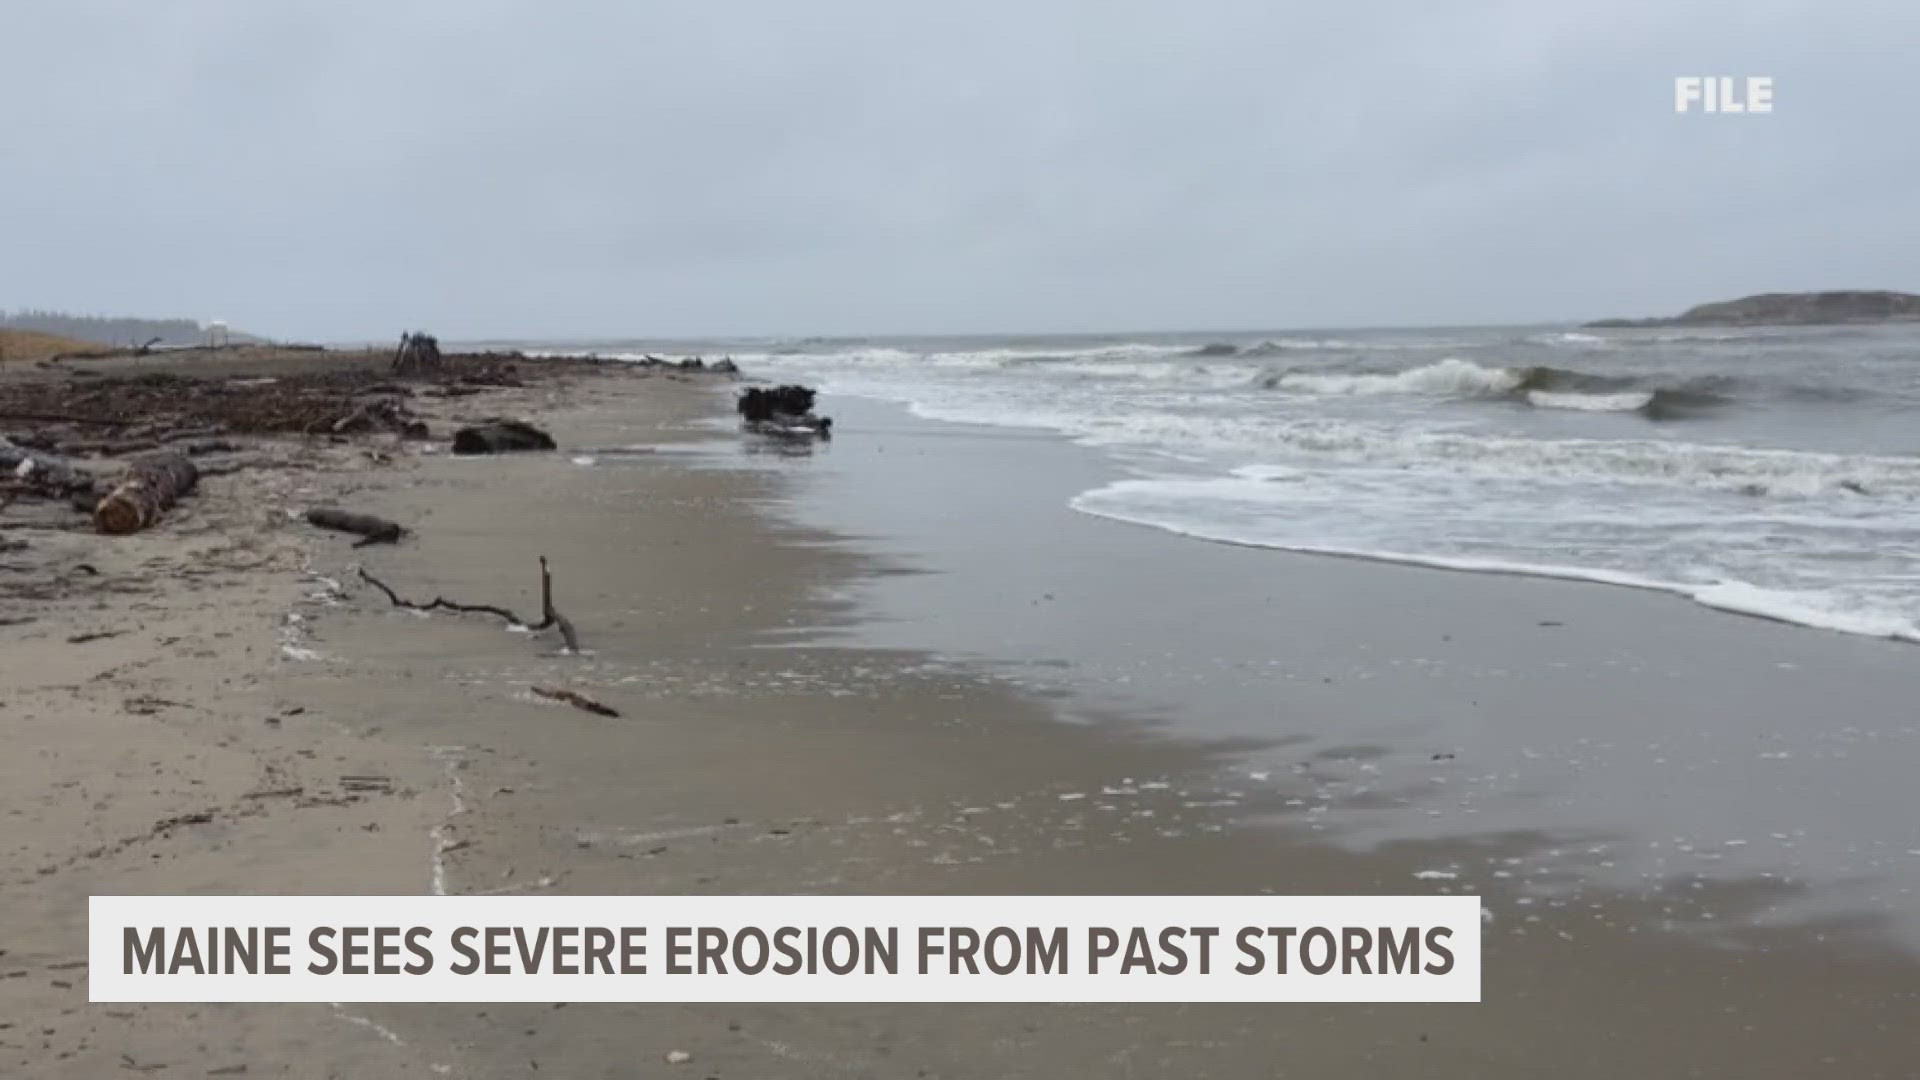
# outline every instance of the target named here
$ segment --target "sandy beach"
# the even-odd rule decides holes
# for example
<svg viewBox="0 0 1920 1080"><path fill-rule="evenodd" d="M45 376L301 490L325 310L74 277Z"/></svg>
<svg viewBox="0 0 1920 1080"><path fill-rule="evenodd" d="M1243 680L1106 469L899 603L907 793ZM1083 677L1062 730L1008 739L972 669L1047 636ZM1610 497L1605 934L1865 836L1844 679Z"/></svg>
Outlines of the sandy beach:
<svg viewBox="0 0 1920 1080"><path fill-rule="evenodd" d="M219 475L153 532L116 539L55 527L7 529L9 582L64 582L4 611L7 874L0 942L0 1058L16 1076L567 1076L1908 1076L1920 965L1874 925L1837 919L1742 925L1783 891L1754 880L1578 890L1572 901L1534 903L1493 876L1415 877L1431 866L1482 866L1537 850L1542 838L1514 830L1402 840L1358 850L1324 842L1296 805L1324 762L1286 737L1182 733L1151 709L1018 684L945 642L875 608L872 593L941 577L878 539L821 525L825 464L741 453L724 416L732 384L708 377L606 370L433 405L428 416L521 415L555 432L560 452L467 459L369 440L274 444L299 465ZM1465 889L1487 896L1486 993L1480 1006L495 1006L87 1006L84 897L102 893L1370 893ZM1661 599L1579 586L1334 564L1356 581L1431 582L1422 616L1494 650L1507 644L1459 596L1526 595L1589 627L1588 613L1709 643L1761 632L1764 624L1718 616L1676 632ZM402 611L356 577L362 566L402 593L537 611L539 557L553 566L556 603L580 629L584 657L485 617ZM1404 611L1347 591L1342 625L1324 629L1309 654L1357 670L1407 628ZM288 514L322 501L402 520L414 535L400 546L357 548ZM1361 714L1381 700L1317 680L1277 706ZM533 685L574 689L622 714L600 717L532 694ZM1772 647L1820 653L1830 638L1792 629ZM1246 780L1248 760L1289 763L1258 791ZM1540 693L1585 694L1577 677L1548 678ZM1694 914L1709 908L1725 933L1703 933ZM841 444L881 438L844 423ZM1062 586L1052 604L1095 603Z"/></svg>

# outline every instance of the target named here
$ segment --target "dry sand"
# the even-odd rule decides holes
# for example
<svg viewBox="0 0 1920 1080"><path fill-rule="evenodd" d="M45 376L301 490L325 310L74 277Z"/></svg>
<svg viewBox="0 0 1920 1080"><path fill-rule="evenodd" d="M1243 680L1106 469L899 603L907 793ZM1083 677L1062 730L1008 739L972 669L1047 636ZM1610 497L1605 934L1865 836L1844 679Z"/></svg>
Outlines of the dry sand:
<svg viewBox="0 0 1920 1080"><path fill-rule="evenodd" d="M409 455L381 464L355 446L329 448L313 471L258 471L220 478L158 532L117 540L32 530L9 576L95 564L101 582L30 606L32 622L0 628L6 757L0 840L12 854L0 899L0 1071L26 1076L100 1077L138 1068L164 1075L562 1077L1034 1076L1913 1076L1916 969L1908 958L1803 930L1751 935L1740 948L1714 948L1659 931L1656 904L1602 895L1487 942L1485 1003L1477 1006L350 1006L91 1006L85 1003L84 897L97 892L1124 893L1399 892L1430 851L1347 855L1197 804L1226 748L1170 743L1125 720L1074 726L984 674L910 653L834 648L812 630L854 617L834 591L852 575L886 571L847 542L781 524L779 479L761 471L690 468L673 450L723 405L710 385L613 374L486 398L472 410L536 415L562 439L562 453L479 460ZM405 593L537 610L537 556L553 560L558 604L579 627L590 656L560 656L551 637L511 633L489 618L398 611L352 575L362 564ZM402 547L360 549L288 521L286 511L329 497L405 521L418 535ZM533 684L566 686L620 709L615 720L533 696ZM68 645L68 637L101 629L120 636Z"/></svg>

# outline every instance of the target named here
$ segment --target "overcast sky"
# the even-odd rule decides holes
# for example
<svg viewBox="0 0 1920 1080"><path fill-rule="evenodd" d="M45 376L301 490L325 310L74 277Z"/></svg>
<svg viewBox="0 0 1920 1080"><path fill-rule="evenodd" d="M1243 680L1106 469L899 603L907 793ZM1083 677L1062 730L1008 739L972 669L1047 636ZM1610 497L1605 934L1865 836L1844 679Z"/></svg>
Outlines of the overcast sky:
<svg viewBox="0 0 1920 1080"><path fill-rule="evenodd" d="M1698 301L1766 290L1920 285L1920 4L1898 2L1677 2L1673 0L1409 0L1132 2L799 0L7 0L0 18L0 307L219 318L268 335L340 341L422 327L453 337L1214 329L1517 322L1674 311ZM1775 76L1772 116L1675 116L1672 79L1678 74Z"/></svg>

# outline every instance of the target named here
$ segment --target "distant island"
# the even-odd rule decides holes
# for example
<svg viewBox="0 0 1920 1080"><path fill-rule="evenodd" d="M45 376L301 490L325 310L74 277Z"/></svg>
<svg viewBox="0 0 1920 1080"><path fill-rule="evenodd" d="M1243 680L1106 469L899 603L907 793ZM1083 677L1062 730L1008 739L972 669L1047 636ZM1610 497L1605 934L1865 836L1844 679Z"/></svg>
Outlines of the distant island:
<svg viewBox="0 0 1920 1080"><path fill-rule="evenodd" d="M1609 328L1864 324L1898 322L1920 322L1920 295L1881 290L1819 291L1815 292L1758 294L1733 300L1702 304L1674 317L1633 319L1609 318L1583 324L1589 328Z"/></svg>

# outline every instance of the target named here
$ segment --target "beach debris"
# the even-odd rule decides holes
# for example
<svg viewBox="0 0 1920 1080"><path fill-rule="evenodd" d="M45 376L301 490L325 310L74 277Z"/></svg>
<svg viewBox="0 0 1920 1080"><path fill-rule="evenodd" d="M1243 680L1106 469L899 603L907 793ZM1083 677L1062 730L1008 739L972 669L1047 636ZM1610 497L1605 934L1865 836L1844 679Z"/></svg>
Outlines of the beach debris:
<svg viewBox="0 0 1920 1080"><path fill-rule="evenodd" d="M15 443L0 441L0 467L9 471L12 477L11 494L15 497L25 494L64 500L92 496L96 489L97 479L93 474L67 460L21 447Z"/></svg>
<svg viewBox="0 0 1920 1080"><path fill-rule="evenodd" d="M831 418L817 416L812 412L816 391L803 386L788 384L774 387L751 387L742 393L737 402L737 410L743 419L743 430L769 438L792 440L831 439Z"/></svg>
<svg viewBox="0 0 1920 1080"><path fill-rule="evenodd" d="M139 695L126 699L123 703L124 710L135 715L153 715L165 708L187 708L185 704L151 695Z"/></svg>
<svg viewBox="0 0 1920 1080"><path fill-rule="evenodd" d="M328 507L318 507L307 510L306 521L317 527L359 535L363 538L355 544L355 548L380 543L396 543L407 532L406 528L392 521L372 515L356 513Z"/></svg>
<svg viewBox="0 0 1920 1080"><path fill-rule="evenodd" d="M443 368L443 358L436 338L425 332L403 333L390 368L394 375L402 378L438 374Z"/></svg>
<svg viewBox="0 0 1920 1080"><path fill-rule="evenodd" d="M522 451L554 450L557 446L551 436L530 424L519 420L495 418L480 424L462 428L455 435L451 449L457 454L487 454Z"/></svg>
<svg viewBox="0 0 1920 1080"><path fill-rule="evenodd" d="M401 397L381 397L362 403L324 427L325 432L333 434L363 433L384 430L397 432L404 438L418 439L426 437L427 428L424 422L413 419Z"/></svg>
<svg viewBox="0 0 1920 1080"><path fill-rule="evenodd" d="M737 403L737 410L742 417L751 421L772 420L783 416L796 417L811 414L816 394L815 390L794 384L771 387L750 387L741 394Z"/></svg>
<svg viewBox="0 0 1920 1080"><path fill-rule="evenodd" d="M431 601L423 604L404 599L392 588L372 575L363 567L358 569L358 576L384 593L393 605L411 610L425 612L442 609L465 613L491 614L507 621L510 625L537 632L552 628L559 630L568 652L581 652L575 630L570 621L553 607L550 566L544 555L540 559L543 618L536 623L522 618L508 609L492 605L457 603L436 595Z"/></svg>
<svg viewBox="0 0 1920 1080"><path fill-rule="evenodd" d="M664 1061L668 1064L684 1064L692 1061L692 1054L683 1050L674 1050L667 1052L664 1056Z"/></svg>
<svg viewBox="0 0 1920 1080"><path fill-rule="evenodd" d="M437 384L428 391L475 393L489 388L524 386L524 353L446 353L436 361L419 334L409 381L397 381L392 360L380 354L340 353L340 364L255 378L198 375L187 369L118 375L75 370L68 379L30 378L0 383L0 424L33 425L27 430L10 432L11 445L1 440L0 465L12 470L25 450L70 455L115 456L236 434L340 435L388 432L411 438L425 437L425 426L407 408L423 379ZM560 372L597 361L567 358L538 365L541 372ZM258 349L262 362L285 360L297 347ZM213 451L215 444L190 448L192 453Z"/></svg>
<svg viewBox="0 0 1920 1080"><path fill-rule="evenodd" d="M382 775L342 775L339 779L340 788L346 792L363 793L393 794L394 784L392 778Z"/></svg>
<svg viewBox="0 0 1920 1080"><path fill-rule="evenodd" d="M539 685L532 685L530 690L539 696L565 703L592 714L608 717L617 718L621 715L617 710L569 689L544 687Z"/></svg>
<svg viewBox="0 0 1920 1080"><path fill-rule="evenodd" d="M296 798L304 794L305 788L301 786L253 791L244 793L240 796L240 800L262 800L276 798Z"/></svg>
<svg viewBox="0 0 1920 1080"><path fill-rule="evenodd" d="M97 531L112 535L130 534L150 527L180 498L191 492L197 483L199 474L193 462L183 454L165 452L138 459L131 464L94 508L93 515Z"/></svg>

